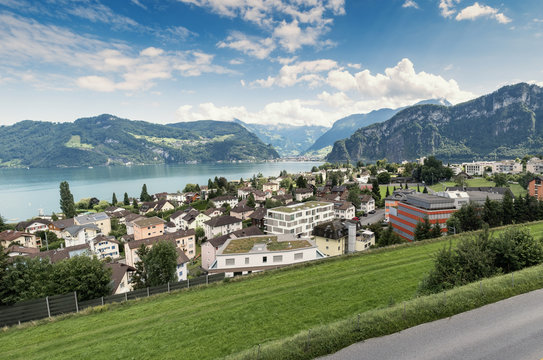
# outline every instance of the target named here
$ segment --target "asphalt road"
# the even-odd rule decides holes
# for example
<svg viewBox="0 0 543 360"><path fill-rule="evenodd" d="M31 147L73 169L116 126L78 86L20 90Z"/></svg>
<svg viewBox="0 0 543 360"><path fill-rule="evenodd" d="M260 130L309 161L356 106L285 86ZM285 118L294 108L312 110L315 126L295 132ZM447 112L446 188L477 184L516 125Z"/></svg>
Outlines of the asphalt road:
<svg viewBox="0 0 543 360"><path fill-rule="evenodd" d="M383 209L377 209L375 210L375 214L370 214L369 213L367 217L362 216L358 219L360 219L360 224L363 225L369 225L383 220L384 218L385 210Z"/></svg>
<svg viewBox="0 0 543 360"><path fill-rule="evenodd" d="M427 360L434 359L458 359L467 360L474 359L497 360L543 360L543 290L538 290L492 304L445 319L421 325L384 337L371 339L350 346L334 354L320 358L321 360L406 359Z"/></svg>

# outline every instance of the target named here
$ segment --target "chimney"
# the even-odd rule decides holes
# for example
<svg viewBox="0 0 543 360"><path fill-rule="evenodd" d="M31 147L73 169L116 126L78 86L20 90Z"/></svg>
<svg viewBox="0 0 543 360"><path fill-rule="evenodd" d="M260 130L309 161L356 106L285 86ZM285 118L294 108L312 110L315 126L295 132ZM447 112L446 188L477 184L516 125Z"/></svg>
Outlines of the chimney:
<svg viewBox="0 0 543 360"><path fill-rule="evenodd" d="M355 250L356 240L356 223L354 223L349 221L347 222L348 234L348 241L346 249L347 254L348 253L353 253L357 250Z"/></svg>

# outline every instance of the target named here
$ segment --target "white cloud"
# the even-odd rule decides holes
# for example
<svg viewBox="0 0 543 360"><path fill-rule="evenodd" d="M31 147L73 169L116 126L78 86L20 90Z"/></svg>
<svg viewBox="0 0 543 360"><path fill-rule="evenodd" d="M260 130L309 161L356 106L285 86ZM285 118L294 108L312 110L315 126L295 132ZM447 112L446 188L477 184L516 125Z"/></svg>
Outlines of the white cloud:
<svg viewBox="0 0 543 360"><path fill-rule="evenodd" d="M445 71L449 71L453 69L454 65L453 67L453 64L449 64L445 66L444 69Z"/></svg>
<svg viewBox="0 0 543 360"><path fill-rule="evenodd" d="M229 62L229 64L234 65L240 65L244 63L244 60L242 59L231 59Z"/></svg>
<svg viewBox="0 0 543 360"><path fill-rule="evenodd" d="M440 0L439 7L441 11L442 16L446 18L450 17L454 14L456 13L455 5L459 3L461 1L459 0Z"/></svg>
<svg viewBox="0 0 543 360"><path fill-rule="evenodd" d="M88 36L79 35L61 27L41 24L37 21L5 13L0 15L0 60L4 66L8 66L13 69L24 68L38 64L47 64L45 74L51 72L49 65L53 65L57 72L64 75L76 70L79 76L73 83L84 88L99 91L123 90L128 91L146 90L155 85L154 80L170 78L175 75L188 76L197 76L203 73L229 73L229 69L213 64L213 56L199 51L165 51L159 48L151 47L142 50L138 53L126 45L113 42L106 43Z"/></svg>
<svg viewBox="0 0 543 360"><path fill-rule="evenodd" d="M289 23L283 20L274 30L273 36L285 50L292 53L305 45L315 45L319 44L319 38L326 30L321 27L307 27L303 29L299 26L299 22L295 20ZM321 45L330 44L327 42L320 42Z"/></svg>
<svg viewBox="0 0 543 360"><path fill-rule="evenodd" d="M405 1L402 6L402 7L407 8L414 8L418 9L419 7L417 3L413 0L405 0Z"/></svg>
<svg viewBox="0 0 543 360"><path fill-rule="evenodd" d="M140 25L132 19L113 12L109 7L97 2L86 2L76 6L64 8L68 14L83 18L95 23L98 22L110 24L114 27L121 28L134 28Z"/></svg>
<svg viewBox="0 0 543 360"><path fill-rule="evenodd" d="M133 4L145 10L147 10L147 6L143 4L143 3L138 0L130 0Z"/></svg>
<svg viewBox="0 0 543 360"><path fill-rule="evenodd" d="M323 101L330 107L335 108L339 108L354 104L353 103L353 100L343 92L337 92L333 94L331 94L325 91L324 91L316 97Z"/></svg>
<svg viewBox="0 0 543 360"><path fill-rule="evenodd" d="M362 64L358 63L348 63L347 66L354 69L360 69L362 68Z"/></svg>
<svg viewBox="0 0 543 360"><path fill-rule="evenodd" d="M329 59L321 59L319 60L298 62L291 65L285 65L280 69L279 74L275 77L270 76L266 79L260 79L255 81L252 85L258 85L262 87L269 87L274 86L287 87L295 85L299 83L306 83L312 86L317 86L325 80L321 73L328 71L337 67L337 62Z"/></svg>
<svg viewBox="0 0 543 360"><path fill-rule="evenodd" d="M463 9L458 13L455 19L458 21L465 20L474 20L480 17L488 17L492 18L496 20L502 24L506 24L512 21L512 20L502 13L501 13L496 9L486 5L480 5L477 1L474 4Z"/></svg>
<svg viewBox="0 0 543 360"><path fill-rule="evenodd" d="M276 46L272 38L265 38L251 37L237 31L231 33L225 40L218 43L217 46L220 48L228 48L237 50L251 56L261 59L267 58L276 47Z"/></svg>

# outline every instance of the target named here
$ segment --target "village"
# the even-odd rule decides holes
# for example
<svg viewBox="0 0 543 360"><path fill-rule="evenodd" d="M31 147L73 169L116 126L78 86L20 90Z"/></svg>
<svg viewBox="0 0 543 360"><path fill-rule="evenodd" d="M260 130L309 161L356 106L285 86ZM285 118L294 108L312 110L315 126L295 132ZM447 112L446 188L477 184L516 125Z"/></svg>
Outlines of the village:
<svg viewBox="0 0 543 360"><path fill-rule="evenodd" d="M500 216L496 225L534 220L543 215L541 202L543 198L542 185L543 160L537 158L444 165L434 157L413 163L394 164L379 160L376 164L337 165L325 164L303 173L289 174L283 171L276 177L255 176L251 179L229 180L219 176L205 184L189 184L181 192L148 194L145 184L139 198L124 196L123 201L117 201L115 193L111 202L91 198L75 203L76 216L65 218L64 214L54 214L14 224L4 224L8 229L0 233L0 244L10 258L21 257L40 258L53 264L79 256L97 257L111 270L111 294L120 294L133 290L133 276L140 261L139 252L142 247L152 249L156 244L167 242L175 246L177 257L176 279L181 281L207 274L223 274L228 277L243 275L394 244L478 229L484 221L492 226L491 211L494 221ZM526 182L525 196L514 193L509 186L519 179ZM535 211L523 211L519 208L511 218L507 218L507 207L517 208L521 206ZM473 224L463 214L471 209L480 221ZM493 186L469 186L472 181L493 181Z"/></svg>

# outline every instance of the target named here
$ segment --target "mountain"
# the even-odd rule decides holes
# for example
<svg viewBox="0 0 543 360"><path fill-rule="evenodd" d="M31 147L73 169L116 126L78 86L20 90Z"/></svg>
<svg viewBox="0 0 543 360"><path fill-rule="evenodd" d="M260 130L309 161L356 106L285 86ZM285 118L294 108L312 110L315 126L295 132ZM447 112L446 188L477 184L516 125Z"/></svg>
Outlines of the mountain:
<svg viewBox="0 0 543 360"><path fill-rule="evenodd" d="M134 121L104 114L96 117L78 119L72 123L55 123L26 120L13 125L0 127L0 166L50 167L93 166L98 165L134 163L134 164L202 162L248 160L262 160L279 158L279 154L270 146L264 144L254 135L238 124L215 121L201 121L166 125L154 124L142 121Z"/></svg>
<svg viewBox="0 0 543 360"><path fill-rule="evenodd" d="M321 126L294 126L286 124L249 124L235 118L234 122L241 125L258 136L264 143L271 144L279 153L282 157L291 156L298 156L320 136L326 132L329 128Z"/></svg>
<svg viewBox="0 0 543 360"><path fill-rule="evenodd" d="M422 156L435 155L444 161L467 161L477 159L512 158L521 157L529 153L540 153L543 146L543 89L535 85L521 84L506 86L493 93L455 106L421 105L410 107L401 111L387 121L357 130L350 138L337 141L327 159L329 161L342 161L373 160L386 158L392 161L400 161L406 159L414 159Z"/></svg>
<svg viewBox="0 0 543 360"><path fill-rule="evenodd" d="M395 109L386 108L375 110L365 114L354 114L338 120L334 123L331 129L330 129L316 140L315 143L308 148L304 153L315 153L324 148L331 147L338 140L350 137L357 129L371 125L375 123L380 123L387 120L406 107ZM418 103L415 105L425 104L452 105L445 99L429 99Z"/></svg>

